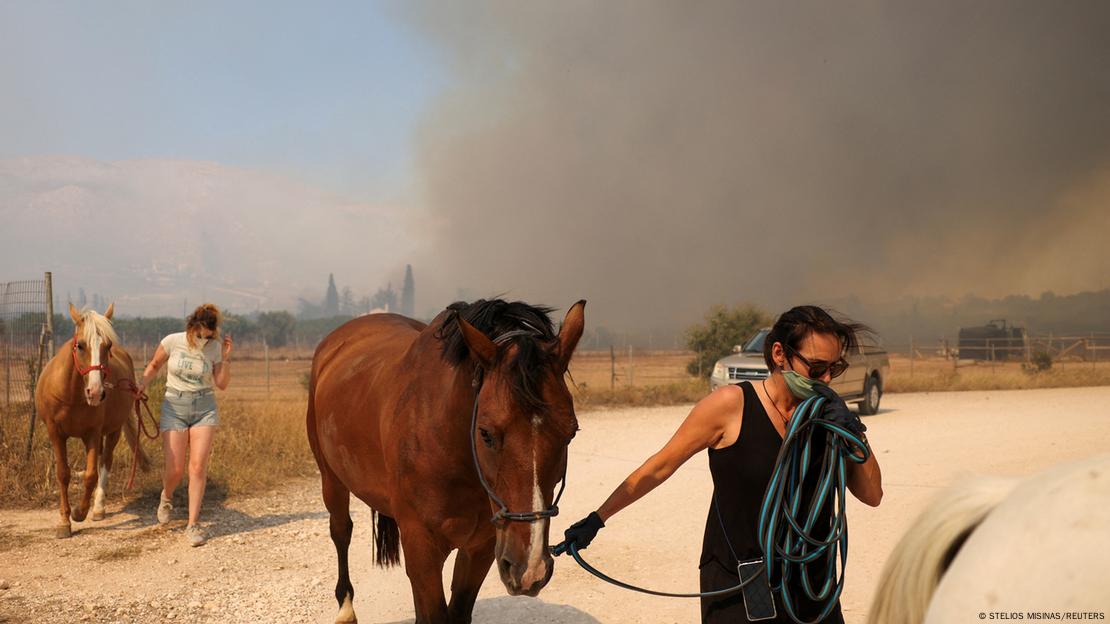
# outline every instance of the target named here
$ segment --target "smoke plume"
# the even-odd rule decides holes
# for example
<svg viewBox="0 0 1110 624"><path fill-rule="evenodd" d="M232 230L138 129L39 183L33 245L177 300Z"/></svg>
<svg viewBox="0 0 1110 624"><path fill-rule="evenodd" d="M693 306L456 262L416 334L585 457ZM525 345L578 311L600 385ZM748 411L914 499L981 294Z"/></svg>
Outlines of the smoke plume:
<svg viewBox="0 0 1110 624"><path fill-rule="evenodd" d="M418 262L424 284L439 298L498 293L564 306L583 297L591 300L592 323L654 328L689 322L713 302L754 301L775 310L789 304L854 295L873 302L909 296L1067 292L1106 287L1110 224L1110 3L956 2L904 3L648 2L632 1L436 3L400 9L439 46L455 80L426 118L419 141L420 182L431 218L425 227L433 243Z"/></svg>

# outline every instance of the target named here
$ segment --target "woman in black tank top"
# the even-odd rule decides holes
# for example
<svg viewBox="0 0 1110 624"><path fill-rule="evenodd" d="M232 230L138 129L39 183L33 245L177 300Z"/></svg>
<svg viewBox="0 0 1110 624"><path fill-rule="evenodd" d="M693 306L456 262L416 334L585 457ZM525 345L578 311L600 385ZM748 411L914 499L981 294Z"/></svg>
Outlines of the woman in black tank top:
<svg viewBox="0 0 1110 624"><path fill-rule="evenodd" d="M865 327L835 320L824 310L814 306L799 306L781 315L765 341L764 356L772 375L756 386L749 383L719 388L696 405L668 443L621 483L597 510L565 531L566 540L584 549L609 518L665 481L675 470L696 453L707 448L716 504L710 501L699 565L702 592L738 585L737 562L762 556L756 539L759 510L790 418L813 380L827 383L844 369L843 353L856 346L856 332ZM863 503L876 507L882 499L881 474L873 452L864 464L848 463L848 489ZM749 622L741 593L718 599L702 599L702 623ZM808 621L819 615L820 606L808 601L800 588L794 588L797 614ZM779 593L774 594L777 617L760 621L788 624L792 621L781 604ZM817 474L813 472L802 485L803 497L808 498L814 489ZM843 623L839 603L822 622ZM826 520L831 512L828 504L821 512ZM809 565L824 566L824 560L819 559Z"/></svg>

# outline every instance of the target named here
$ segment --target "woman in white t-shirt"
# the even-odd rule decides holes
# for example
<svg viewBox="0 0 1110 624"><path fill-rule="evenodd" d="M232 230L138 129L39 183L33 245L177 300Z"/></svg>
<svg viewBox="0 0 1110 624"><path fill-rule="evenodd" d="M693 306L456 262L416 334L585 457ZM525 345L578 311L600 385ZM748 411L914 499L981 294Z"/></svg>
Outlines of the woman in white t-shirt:
<svg viewBox="0 0 1110 624"><path fill-rule="evenodd" d="M229 356L232 350L231 335L224 335L221 345L219 327L221 318L218 307L204 303L187 318L185 331L166 336L156 350L139 383L142 391L168 362L165 398L161 406L160 428L165 458L163 484L157 515L159 524L166 524L171 518L173 492L183 477L187 449L189 454L189 515L185 535L190 545L199 546L207 542L204 533L197 522L206 485L207 469L214 433L219 424L214 389L226 390L230 379Z"/></svg>

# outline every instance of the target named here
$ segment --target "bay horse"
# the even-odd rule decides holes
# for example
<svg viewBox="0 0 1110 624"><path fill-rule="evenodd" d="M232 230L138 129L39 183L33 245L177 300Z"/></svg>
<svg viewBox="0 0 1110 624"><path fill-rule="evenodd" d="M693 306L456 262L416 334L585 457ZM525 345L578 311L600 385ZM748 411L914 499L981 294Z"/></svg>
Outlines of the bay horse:
<svg viewBox="0 0 1110 624"><path fill-rule="evenodd" d="M53 449L60 497L60 518L56 528L56 537L65 538L73 534L70 521L81 522L87 517L95 485L95 499L92 504L92 520L103 520L105 491L112 467L114 451L122 430L142 469L147 470L149 463L140 446L135 424L129 418L134 396L124 390L112 387L127 379L134 385L133 363L130 356L121 346L110 321L114 311L114 304L109 305L104 316L92 310L79 311L70 303L69 312L75 327L74 336L62 345L45 366L37 381L35 393L36 408L45 425ZM68 493L70 475L66 444L69 437L81 438L86 450L86 469L84 475L84 490L79 506L71 510Z"/></svg>
<svg viewBox="0 0 1110 624"><path fill-rule="evenodd" d="M391 313L356 317L327 336L316 349L311 370L306 422L309 441L321 474L323 500L330 515L330 534L338 556L337 622L357 622L353 606L354 591L349 577L348 552L353 526L349 512L351 493L372 508L376 566L399 565L402 547L418 624L469 623L481 584L494 560L508 594L536 596L552 576L553 562L548 550L549 518L558 513L555 486L565 478L568 446L578 428L572 398L565 381L567 366L584 329L584 300L572 305L557 333L548 315L553 309L497 299L452 304L428 324ZM443 588L443 568L450 551L457 550L448 605Z"/></svg>
<svg viewBox="0 0 1110 624"><path fill-rule="evenodd" d="M1105 612L1110 606L1110 454L1101 454L1086 459L1062 464L1027 478L985 477L970 479L941 492L911 526L887 559L868 617L869 624L942 624L993 619L1103 619L1083 617L1066 618L1068 613Z"/></svg>

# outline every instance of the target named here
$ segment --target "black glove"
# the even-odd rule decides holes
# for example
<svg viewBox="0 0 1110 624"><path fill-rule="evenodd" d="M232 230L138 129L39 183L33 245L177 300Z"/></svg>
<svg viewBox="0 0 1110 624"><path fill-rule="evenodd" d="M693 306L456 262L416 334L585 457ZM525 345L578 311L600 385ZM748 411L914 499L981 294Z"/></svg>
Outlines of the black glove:
<svg viewBox="0 0 1110 624"><path fill-rule="evenodd" d="M554 554L561 554L566 551L570 544L575 542L578 550L585 550L602 527L606 526L596 511L590 513L588 516L571 525L564 533L564 541L553 548Z"/></svg>
<svg viewBox="0 0 1110 624"><path fill-rule="evenodd" d="M852 412L838 394L827 385L822 383L814 383L813 388L818 395L826 399L822 410L821 418L852 432L855 436L860 437L866 431L866 427L856 413Z"/></svg>

